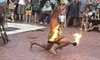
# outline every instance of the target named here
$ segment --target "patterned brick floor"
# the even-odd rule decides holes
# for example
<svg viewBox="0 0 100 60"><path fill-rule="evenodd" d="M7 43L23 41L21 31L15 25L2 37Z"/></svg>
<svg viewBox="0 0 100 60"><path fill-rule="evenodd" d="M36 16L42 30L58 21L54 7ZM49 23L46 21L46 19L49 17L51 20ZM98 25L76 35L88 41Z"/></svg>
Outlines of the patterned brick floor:
<svg viewBox="0 0 100 60"><path fill-rule="evenodd" d="M46 51L43 49L37 46L33 46L31 50L30 47L29 49L30 43L29 44L30 40L32 40L42 43L46 43L47 41L47 36L48 38L49 31L48 27L42 30L33 31L21 33L10 35L9 34L9 38L11 41L7 44L0 47L0 60L100 60L100 33L92 31L93 32L84 32L84 31L82 32L83 36L82 37L79 45L75 47L71 45L70 45L66 47L62 49L64 50L58 50L58 54L56 55L53 54L48 51ZM72 41L74 40L73 35L76 32L80 32L78 28L63 28L62 31L64 32L61 34L65 36L65 39L70 39L68 40Z"/></svg>

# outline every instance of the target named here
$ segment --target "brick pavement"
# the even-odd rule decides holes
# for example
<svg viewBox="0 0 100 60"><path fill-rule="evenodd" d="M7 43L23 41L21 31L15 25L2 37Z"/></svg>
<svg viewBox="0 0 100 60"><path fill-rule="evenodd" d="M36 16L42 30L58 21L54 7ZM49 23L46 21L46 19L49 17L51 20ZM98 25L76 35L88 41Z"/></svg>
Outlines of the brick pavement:
<svg viewBox="0 0 100 60"><path fill-rule="evenodd" d="M71 45L70 45L66 47L62 49L64 50L58 50L58 54L56 55L53 54L48 51L46 51L43 49L37 46L33 46L31 50L30 49L29 47L30 45L29 41L32 40L42 43L46 43L49 31L49 29L47 28L44 29L39 31L40 30L36 31L33 31L21 33L17 34L9 35L9 39L12 40L7 44L0 47L0 60L100 60L100 41L99 43L100 39L100 33L96 32L92 31L94 32L82 32L83 35L79 45L75 47ZM79 32L78 29L78 27L77 29L75 28L64 28L62 29L63 33L62 33L65 37L65 39L70 39L68 40L73 41L73 36L72 36L75 32Z"/></svg>

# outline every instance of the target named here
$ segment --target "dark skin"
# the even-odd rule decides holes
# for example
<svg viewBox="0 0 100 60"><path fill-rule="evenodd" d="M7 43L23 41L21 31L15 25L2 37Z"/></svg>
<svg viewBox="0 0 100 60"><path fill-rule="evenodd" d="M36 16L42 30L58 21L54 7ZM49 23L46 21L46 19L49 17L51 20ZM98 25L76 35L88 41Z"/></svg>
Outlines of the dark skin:
<svg viewBox="0 0 100 60"><path fill-rule="evenodd" d="M50 42L46 44L42 44L32 41L30 41L31 45L30 47L31 49L34 44L39 46L45 49L46 50L51 50L52 52L53 54L57 54L57 50L60 49L61 49L66 46L70 44L73 44L68 40L67 40L60 38L62 39L57 39L57 42L53 41L55 42L52 42L48 41ZM58 18L58 16L61 11L59 7L59 5L56 5L53 10L53 11L50 24L50 34L53 34L54 32L54 30L53 29L57 26L59 25ZM53 48L51 47L55 44L56 44L58 45ZM53 49L51 49L51 48L52 48Z"/></svg>

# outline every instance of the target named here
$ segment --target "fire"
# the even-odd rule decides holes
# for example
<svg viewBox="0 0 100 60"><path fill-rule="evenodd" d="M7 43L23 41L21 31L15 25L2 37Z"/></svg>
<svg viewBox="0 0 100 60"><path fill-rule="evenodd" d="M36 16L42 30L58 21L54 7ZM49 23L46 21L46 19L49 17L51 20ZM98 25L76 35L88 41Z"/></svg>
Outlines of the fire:
<svg viewBox="0 0 100 60"><path fill-rule="evenodd" d="M48 40L52 42L58 37L59 33L61 33L60 29L59 31L60 25L59 25L57 26L53 29L54 33L50 40Z"/></svg>
<svg viewBox="0 0 100 60"><path fill-rule="evenodd" d="M78 45L80 41L80 39L82 36L82 34L80 33L75 33L73 36L75 39L74 43L75 41L77 44Z"/></svg>

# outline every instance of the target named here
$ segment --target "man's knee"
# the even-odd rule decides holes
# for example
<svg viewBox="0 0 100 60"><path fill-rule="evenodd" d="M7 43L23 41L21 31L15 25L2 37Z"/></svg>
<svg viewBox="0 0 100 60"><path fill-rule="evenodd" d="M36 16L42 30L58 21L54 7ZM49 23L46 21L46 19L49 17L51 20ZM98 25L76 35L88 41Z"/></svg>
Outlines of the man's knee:
<svg viewBox="0 0 100 60"><path fill-rule="evenodd" d="M69 45L71 42L68 40L63 40L63 39L59 42L67 45Z"/></svg>

